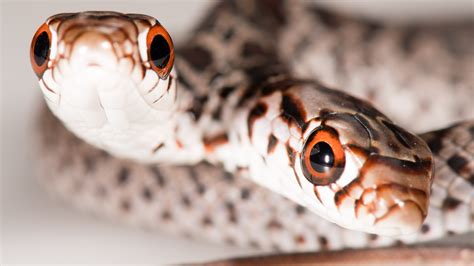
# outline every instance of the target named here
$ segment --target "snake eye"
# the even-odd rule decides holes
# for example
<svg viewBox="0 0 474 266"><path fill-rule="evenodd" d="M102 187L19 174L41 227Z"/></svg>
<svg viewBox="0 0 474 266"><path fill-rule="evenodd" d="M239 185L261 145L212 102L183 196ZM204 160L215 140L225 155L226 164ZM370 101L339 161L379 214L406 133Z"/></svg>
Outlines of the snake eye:
<svg viewBox="0 0 474 266"><path fill-rule="evenodd" d="M51 33L47 24L43 24L37 31L34 36L31 44L30 53L30 59L33 69L38 77L42 78L41 77L44 72L47 68L47 65L50 52L51 44Z"/></svg>
<svg viewBox="0 0 474 266"><path fill-rule="evenodd" d="M312 132L307 139L304 145L301 161L302 169L306 179L314 185L318 186L323 185L327 185L336 181L342 174L345 164L345 157L343 148L338 138L337 132L332 128L321 126Z"/></svg>
<svg viewBox="0 0 474 266"><path fill-rule="evenodd" d="M161 79L166 79L170 72L173 66L174 60L174 49L173 44L171 38L166 30L158 23L150 29L147 36L147 40L148 58L153 70L156 72Z"/></svg>

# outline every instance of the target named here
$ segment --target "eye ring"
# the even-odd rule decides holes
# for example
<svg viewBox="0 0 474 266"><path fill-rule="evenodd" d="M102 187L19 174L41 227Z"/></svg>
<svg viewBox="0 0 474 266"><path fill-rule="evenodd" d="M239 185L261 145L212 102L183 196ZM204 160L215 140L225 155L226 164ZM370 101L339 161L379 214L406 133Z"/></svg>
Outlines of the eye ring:
<svg viewBox="0 0 474 266"><path fill-rule="evenodd" d="M303 150L301 154L301 165L305 178L315 186L322 186L330 184L338 180L344 170L345 162L345 155L344 150L339 140L337 131L329 127L324 126L320 126L311 133L305 142Z"/></svg>
<svg viewBox="0 0 474 266"><path fill-rule="evenodd" d="M174 48L172 40L170 36L164 27L158 22L149 31L147 35L147 47L148 59L150 64L152 68L158 75L162 79L166 79L171 71L174 63Z"/></svg>
<svg viewBox="0 0 474 266"><path fill-rule="evenodd" d="M49 60L52 39L52 35L49 29L49 27L45 22L36 32L32 40L30 48L30 59L32 67L37 76L38 76L40 79L47 68Z"/></svg>

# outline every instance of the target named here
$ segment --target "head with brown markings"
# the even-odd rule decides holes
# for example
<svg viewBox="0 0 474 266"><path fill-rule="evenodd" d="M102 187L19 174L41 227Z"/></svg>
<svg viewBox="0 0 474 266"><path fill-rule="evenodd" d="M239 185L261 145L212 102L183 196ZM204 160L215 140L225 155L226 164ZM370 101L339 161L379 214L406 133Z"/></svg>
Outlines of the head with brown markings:
<svg viewBox="0 0 474 266"><path fill-rule="evenodd" d="M339 91L331 90L314 83L307 83L287 89L282 95L281 116L277 118L287 122L290 127L291 137L286 143L290 157L290 163L301 187L306 193L304 204L314 209L324 217L348 228L386 235L396 235L414 232L421 226L427 214L433 170L432 155L426 143L418 137L399 127L368 103Z"/></svg>
<svg viewBox="0 0 474 266"><path fill-rule="evenodd" d="M102 11L90 11L86 12L57 14L49 18L39 27L32 40L30 54L32 67L39 79L40 87L52 111L66 122L74 120L95 128L101 127L109 123L116 126L124 120L133 121L136 112L144 112L142 107L132 107L137 102L147 102L150 108L154 108L153 104L165 97L170 90L174 90L176 81L171 77L174 60L174 50L171 38L167 31L155 18L144 15ZM94 118L85 118L80 114L94 114Z"/></svg>

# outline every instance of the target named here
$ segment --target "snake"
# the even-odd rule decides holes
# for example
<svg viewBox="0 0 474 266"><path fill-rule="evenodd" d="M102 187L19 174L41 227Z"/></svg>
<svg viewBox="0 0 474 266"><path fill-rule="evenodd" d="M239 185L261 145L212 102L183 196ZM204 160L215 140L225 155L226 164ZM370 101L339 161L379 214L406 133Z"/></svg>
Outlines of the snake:
<svg viewBox="0 0 474 266"><path fill-rule="evenodd" d="M33 37L30 55L47 106L40 115L39 166L42 182L48 190L85 210L146 228L154 228L224 243L286 251L311 251L332 249L374 247L431 240L450 234L460 234L472 231L474 152L474 120L469 104L473 81L469 71L472 67L472 31L448 31L461 41L449 43L444 34L423 29L399 29L344 17L298 2L276 2L227 1L218 4L184 44L175 51L170 34L155 18L144 15L99 11L59 14L48 18ZM429 85L441 96L430 102L408 105L408 114L430 114L435 106L446 108L442 114L428 120L428 126L436 119L446 128L416 135L396 123L373 106L378 104L403 121L405 101L387 104L384 95L404 87L410 88L402 96L416 100L434 96L419 89ZM450 66L439 69L434 56ZM393 54L412 56L411 64ZM413 121L412 127L423 130L425 126Z"/></svg>

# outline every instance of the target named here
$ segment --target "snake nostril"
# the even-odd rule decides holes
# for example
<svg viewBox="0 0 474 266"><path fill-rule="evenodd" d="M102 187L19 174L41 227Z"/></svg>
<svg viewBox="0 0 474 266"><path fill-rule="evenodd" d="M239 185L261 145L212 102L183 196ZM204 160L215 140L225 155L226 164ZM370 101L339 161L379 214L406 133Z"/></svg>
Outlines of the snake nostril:
<svg viewBox="0 0 474 266"><path fill-rule="evenodd" d="M95 62L90 62L92 63L88 63L87 66L90 67L98 67L101 65L99 63Z"/></svg>

